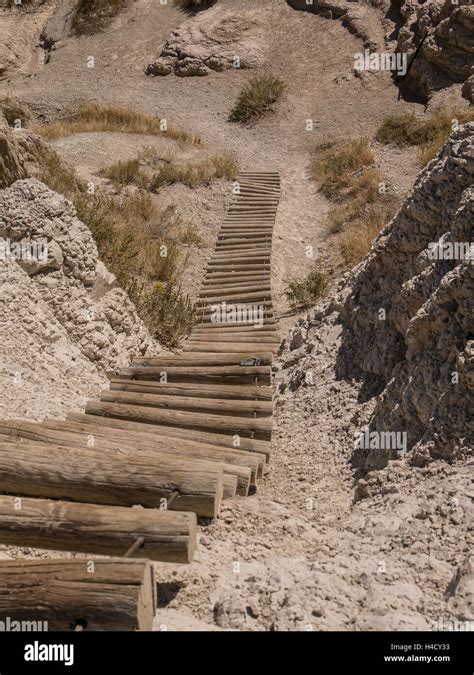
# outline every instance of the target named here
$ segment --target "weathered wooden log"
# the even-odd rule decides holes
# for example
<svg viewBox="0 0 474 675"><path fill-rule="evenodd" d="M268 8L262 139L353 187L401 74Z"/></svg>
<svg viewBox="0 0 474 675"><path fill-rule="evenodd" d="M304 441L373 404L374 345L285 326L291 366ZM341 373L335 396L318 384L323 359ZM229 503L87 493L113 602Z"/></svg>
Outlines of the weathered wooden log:
<svg viewBox="0 0 474 675"><path fill-rule="evenodd" d="M257 378L259 384L270 384L270 370L268 366L252 367L230 366L219 366L213 367L203 366L201 367L187 367L183 368L177 367L168 367L165 369L156 367L142 368L124 368L119 370L118 374L121 378L130 379L141 379L157 381L163 380L163 373L165 373L167 381L172 383L177 382L202 382L206 383L219 382L232 384L237 383L249 383L254 384Z"/></svg>
<svg viewBox="0 0 474 675"><path fill-rule="evenodd" d="M222 325L226 326L230 325L235 326L241 326L245 325L252 326L258 326L261 328L265 329L274 322L275 314L268 308L264 308L266 312L263 317L259 319L259 324L252 321L248 322L240 321L233 322L231 321L221 324L215 321L215 313L209 311L201 313L199 317L200 324L207 324L214 329ZM266 316L268 312L270 316Z"/></svg>
<svg viewBox="0 0 474 675"><path fill-rule="evenodd" d="M219 231L219 235L229 234L233 230L237 231L242 230L245 236L248 234L270 235L268 236L273 237L274 222L274 218L264 219L258 219L238 218L232 217L224 221Z"/></svg>
<svg viewBox="0 0 474 675"><path fill-rule="evenodd" d="M192 440L219 446L229 449L235 449L264 454L268 459L270 455L271 444L266 441L246 438L238 435L222 434L216 432L200 431L155 425L146 425L132 421L75 413L68 413L67 417L68 421L91 424L102 427L111 427L129 432L133 430L151 434L156 438L161 436Z"/></svg>
<svg viewBox="0 0 474 675"><path fill-rule="evenodd" d="M111 417L140 422L200 430L207 430L212 429L218 432L224 432L266 440L271 439L272 419L262 418L255 419L206 413L207 414L170 410L154 409L143 406L108 403L93 401L88 401L86 408L86 413L101 416Z"/></svg>
<svg viewBox="0 0 474 675"><path fill-rule="evenodd" d="M0 495L0 543L18 546L29 546L60 551L68 551L122 557L138 539L143 538L144 544L135 550L134 557L166 562L190 563L193 557L196 541L197 516L193 513L151 509L142 509L27 498Z"/></svg>
<svg viewBox="0 0 474 675"><path fill-rule="evenodd" d="M218 235L218 239L216 244L218 248L227 246L252 245L270 245L272 238L270 234L247 233L243 236L239 236L231 234L222 233Z"/></svg>
<svg viewBox="0 0 474 675"><path fill-rule="evenodd" d="M245 252L244 254L228 252L218 253L214 254L210 259L210 263L219 262L231 261L235 262L260 261L264 260L268 262L271 256L271 251L267 248L261 251Z"/></svg>
<svg viewBox="0 0 474 675"><path fill-rule="evenodd" d="M129 405L136 405L173 410L212 412L214 414L233 415L247 417L266 417L272 415L272 403L265 401L231 400L185 397L175 397L163 395L122 391L106 391L101 392L101 402L122 403Z"/></svg>
<svg viewBox="0 0 474 675"><path fill-rule="evenodd" d="M267 306L271 306L273 304L271 300L271 291L265 291L245 292L243 289L238 292L232 293L228 292L224 295L220 296L219 295L215 296L203 297L199 299L198 304L200 306L206 306L215 304L219 304L225 301L226 303L235 304L249 303Z"/></svg>
<svg viewBox="0 0 474 675"><path fill-rule="evenodd" d="M203 290L210 290L214 287L220 286L221 287L239 284L254 284L256 283L267 284L271 282L269 273L257 273L257 275L250 275L246 274L242 275L233 273L227 274L227 273L223 275L219 274L212 274L206 277L202 285Z"/></svg>
<svg viewBox="0 0 474 675"><path fill-rule="evenodd" d="M202 298L217 296L242 292L248 293L251 292L264 292L271 293L271 287L269 283L258 284L252 281L251 283L239 285L229 285L225 286L219 285L204 289L200 292L199 297Z"/></svg>
<svg viewBox="0 0 474 675"><path fill-rule="evenodd" d="M193 511L199 515L213 517L218 515L222 498L224 481L222 470L216 463L167 457L166 460L135 457L111 458L109 453L104 456L90 448L84 448L77 452L64 453L64 447L32 442L25 443L0 441L0 492L45 498L68 499L81 502L125 506L140 505L153 508L163 506L165 498L173 511Z"/></svg>
<svg viewBox="0 0 474 675"><path fill-rule="evenodd" d="M209 354L198 355L190 357L183 354L175 357L161 356L151 357L134 357L132 360L132 367L159 367L163 368L175 366L185 367L188 366L207 366L238 365L244 360L249 359L249 352L254 352L254 356L262 363L259 365L270 365L272 361L272 355L271 350L265 351L261 345L253 345L249 348L245 347L241 352L231 353L212 353L212 349L199 351L209 351Z"/></svg>
<svg viewBox="0 0 474 675"><path fill-rule="evenodd" d="M114 378L110 380L110 386L111 390L135 391L146 393L163 394L175 396L201 396L207 398L244 399L263 400L272 400L273 395L272 388L268 387L260 387L244 385L205 385L157 383L152 381L140 380L122 380L118 378Z"/></svg>
<svg viewBox="0 0 474 675"><path fill-rule="evenodd" d="M258 342L253 342L247 343L243 341L239 343L239 338L235 338L235 343L223 342L199 342L201 343L188 342L186 346L186 353L201 352L211 352L213 349L216 354L220 352L227 353L235 351L243 361L251 358L260 359L259 355L261 354L262 344ZM278 349L278 345L269 345L264 348L272 353L276 353ZM241 354L247 354L242 357ZM244 349L248 350L244 353Z"/></svg>
<svg viewBox="0 0 474 675"><path fill-rule="evenodd" d="M182 460L199 460L218 464L223 471L224 499L235 496L234 479L227 476L234 476L237 480L237 491L239 495L247 495L252 478L256 479L259 472L258 461L256 467L254 458L244 457L237 459L234 452L223 452L218 449L197 447L196 443L189 443L158 439L145 439L137 435L117 436L113 437L100 429L91 436L81 431L71 429L70 424L58 420L54 423L44 422L40 425L20 422L15 424L2 422L0 428L0 440L7 440L3 437L25 444L29 441L43 444L48 443L82 452L91 449L99 453L103 459L108 455L113 459L118 458L149 458L152 462L158 459L164 462L178 458Z"/></svg>
<svg viewBox="0 0 474 675"><path fill-rule="evenodd" d="M272 244L271 237L254 239L255 238L248 238L240 242L236 242L234 237L225 237L225 236L216 243L215 253L218 255L222 255L228 253L237 253L241 252L245 254L253 252L265 252L271 249Z"/></svg>
<svg viewBox="0 0 474 675"><path fill-rule="evenodd" d="M232 343L237 340L242 344L258 342L265 349L265 344L276 345L280 345L280 340L270 333L262 334L258 333L256 336L254 332L237 332L229 335L218 331L211 331L208 333L196 333L191 335L186 344L198 344L201 342L207 342L214 339L220 342L227 342ZM183 351L187 351L187 346Z"/></svg>
<svg viewBox="0 0 474 675"><path fill-rule="evenodd" d="M250 237L251 241L253 237L260 238L258 237L265 238L272 240L273 230L273 226L259 225L240 225L229 223L221 228L218 236L222 238L246 238Z"/></svg>
<svg viewBox="0 0 474 675"><path fill-rule="evenodd" d="M70 420L44 420L41 424L41 433L26 437L35 440L41 440L41 436L52 435L52 440L62 444L74 442L83 446L92 437L102 453L102 447L129 454L137 453L145 455L151 453L151 457L164 454L213 462L217 462L222 468L224 474L236 476L238 480L238 494L247 494L250 480L250 484L255 484L257 478L262 477L266 459L265 455L257 452L250 453L246 450L240 450L182 437L179 438L161 433L152 436L148 433L150 425L137 424L137 429L127 430L126 436L118 429L104 424L102 418L84 414L84 422L77 422ZM109 420L112 423L120 420Z"/></svg>
<svg viewBox="0 0 474 675"><path fill-rule="evenodd" d="M239 271L258 271L262 269L262 263L248 262L237 262L233 261L221 262L216 262L208 261L208 271L211 272L222 273L232 271L236 272Z"/></svg>
<svg viewBox="0 0 474 675"><path fill-rule="evenodd" d="M152 565L149 561L129 559L37 560L22 560L0 561L0 620L27 622L31 631L31 621L40 622L37 627L47 621L47 631L73 631L77 628L90 631L151 631L156 610L156 587Z"/></svg>
<svg viewBox="0 0 474 675"><path fill-rule="evenodd" d="M265 312L265 316L273 316L272 300L247 301L247 300L227 302L227 306L221 306L225 299L219 298L214 302L207 298L207 304L202 306L197 313L199 317L206 314L210 316L219 317L219 312L225 316L228 311L230 317L234 314L237 318L233 319L233 323L240 323L239 319L239 312L244 316L250 315L252 321L255 315L260 319L262 310ZM213 323L220 323L215 317ZM226 318L223 322L231 320Z"/></svg>
<svg viewBox="0 0 474 675"><path fill-rule="evenodd" d="M270 204L268 205L263 205L241 204L229 210L228 214L223 222L223 225L231 221L246 221L249 219L256 222L274 223L276 215L276 208Z"/></svg>
<svg viewBox="0 0 474 675"><path fill-rule="evenodd" d="M194 324L193 335L199 332L207 331L211 331L213 332L217 330L230 333L235 332L240 332L243 330L256 330L256 335L261 331L262 333L272 331L277 332L276 324L275 320L267 319L266 323L263 327L252 321L242 321L237 323L221 324L211 323L207 322Z"/></svg>

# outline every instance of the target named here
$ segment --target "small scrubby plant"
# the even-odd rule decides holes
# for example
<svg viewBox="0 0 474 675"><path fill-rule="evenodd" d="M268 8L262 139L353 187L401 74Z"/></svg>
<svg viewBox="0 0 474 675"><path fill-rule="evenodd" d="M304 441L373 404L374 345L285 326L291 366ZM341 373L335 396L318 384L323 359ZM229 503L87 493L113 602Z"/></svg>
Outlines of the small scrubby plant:
<svg viewBox="0 0 474 675"><path fill-rule="evenodd" d="M262 116L271 110L272 106L281 96L284 90L284 84L281 79L271 74L265 74L252 77L239 94L238 98L229 116L229 121L246 124Z"/></svg>
<svg viewBox="0 0 474 675"><path fill-rule="evenodd" d="M314 271L308 274L305 278L298 280L293 280L289 281L285 293L288 301L291 306L296 309L303 309L310 306L326 295L329 287L329 279L326 273L322 272Z"/></svg>

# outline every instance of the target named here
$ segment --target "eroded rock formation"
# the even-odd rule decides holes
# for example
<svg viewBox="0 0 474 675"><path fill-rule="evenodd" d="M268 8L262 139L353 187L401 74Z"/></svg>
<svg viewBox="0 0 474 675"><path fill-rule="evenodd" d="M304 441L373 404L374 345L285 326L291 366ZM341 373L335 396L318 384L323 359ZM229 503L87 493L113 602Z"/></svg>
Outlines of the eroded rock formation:
<svg viewBox="0 0 474 675"><path fill-rule="evenodd" d="M288 351L283 385L296 389L309 384L304 375L311 366L317 333L328 323L342 330L336 372L341 380L359 380L361 402L373 398L374 405L367 429L378 432L406 434L406 450L413 464L423 466L433 459L441 458L451 461L472 451L474 436L470 418L474 403L474 260L472 247L474 214L474 124L469 123L454 132L439 155L422 171L412 191L397 214L376 239L370 253L340 286L335 296L301 322L289 337L282 349ZM367 471L384 467L390 459L400 458L399 449L374 447L355 452L355 460Z"/></svg>
<svg viewBox="0 0 474 675"><path fill-rule="evenodd" d="M25 260L19 259L17 263L30 277L41 297L67 332L70 339L88 359L105 369L128 363L130 355L150 352L155 346L126 293L118 287L113 276L109 274L99 259L95 243L89 230L77 217L73 204L34 178L15 182L11 187L0 192L0 237L10 242L33 242L41 253L45 241L47 255L42 254L41 259Z"/></svg>
<svg viewBox="0 0 474 675"><path fill-rule="evenodd" d="M406 79L406 85L423 99L428 100L433 92L452 83L464 83L474 71L474 8L470 0L432 0L428 3L412 0L406 0L401 7L401 13L405 21L398 35L397 50L408 55L408 60L412 59L418 46L426 36ZM470 100L468 84L463 95Z"/></svg>
<svg viewBox="0 0 474 675"><path fill-rule="evenodd" d="M185 20L181 26L171 34L156 61L149 64L144 72L148 75L167 75L174 72L177 76L200 76L234 67L245 68L252 68L262 63L265 53L266 39L262 14L257 10L236 13L217 6L195 17Z"/></svg>

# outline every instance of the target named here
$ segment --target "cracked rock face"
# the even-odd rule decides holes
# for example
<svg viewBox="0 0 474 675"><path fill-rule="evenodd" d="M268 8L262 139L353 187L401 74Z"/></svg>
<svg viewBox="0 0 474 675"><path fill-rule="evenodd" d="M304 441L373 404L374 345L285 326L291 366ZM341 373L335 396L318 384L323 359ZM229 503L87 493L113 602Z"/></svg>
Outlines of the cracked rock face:
<svg viewBox="0 0 474 675"><path fill-rule="evenodd" d="M179 76L202 76L232 68L252 68L262 63L265 55L266 38L263 24L259 11L251 10L237 14L217 6L196 17L186 20L168 39L158 59L148 65L145 71L146 75L166 75L173 73Z"/></svg>
<svg viewBox="0 0 474 675"><path fill-rule="evenodd" d="M75 347L101 370L128 364L130 356L156 350L156 344L150 336L127 295L116 283L99 259L95 243L89 230L77 217L73 205L62 196L54 192L36 179L18 180L10 187L0 192L0 236L12 242L28 241L46 243L47 259L34 261L14 260L12 264L22 268L29 276L38 294L60 324Z"/></svg>
<svg viewBox="0 0 474 675"><path fill-rule="evenodd" d="M427 3L411 0L406 0L402 6L401 13L406 22L399 32L396 50L407 54L410 61L426 31L427 35L406 79L407 87L427 101L435 90L448 86L452 83L465 83L474 71L474 8L470 0L459 0L455 3L451 0L432 0ZM463 95L469 99L472 86L465 84L463 88Z"/></svg>
<svg viewBox="0 0 474 675"><path fill-rule="evenodd" d="M39 137L29 132L17 130L0 124L0 189L7 187L17 180L24 179L36 171L39 154L45 151L46 145Z"/></svg>
<svg viewBox="0 0 474 675"><path fill-rule="evenodd" d="M474 404L474 259L472 247L474 214L474 123L469 123L454 132L438 156L422 171L412 191L394 218L381 232L368 255L348 278L343 281L336 295L293 331L281 350L288 350L289 370L285 380L292 390L306 385L303 375L308 364L291 362L293 348L316 354L314 331L327 322L342 326L341 341L337 363L337 377L348 381L357 380L362 383L361 394L364 400L372 399L375 405L367 427L376 432L397 432L406 434L406 450L413 464L423 466L434 459L454 460L473 451L474 435L470 418ZM399 450L392 448L366 448L356 451L355 461L367 471L384 468L389 460L399 458Z"/></svg>

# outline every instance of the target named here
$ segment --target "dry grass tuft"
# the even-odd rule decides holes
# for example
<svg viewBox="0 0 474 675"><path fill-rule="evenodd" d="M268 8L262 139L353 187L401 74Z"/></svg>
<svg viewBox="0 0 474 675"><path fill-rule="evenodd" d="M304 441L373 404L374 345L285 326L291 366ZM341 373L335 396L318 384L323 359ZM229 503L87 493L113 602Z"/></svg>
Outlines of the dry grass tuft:
<svg viewBox="0 0 474 675"><path fill-rule="evenodd" d="M344 141L331 140L317 146L314 150L310 166L312 178L319 183L319 189L327 198L336 201L343 201L351 191L353 192L357 189L359 180L365 169L373 164L374 158L368 138L363 137Z"/></svg>
<svg viewBox="0 0 474 675"><path fill-rule="evenodd" d="M410 112L393 114L386 118L376 134L376 140L385 144L392 144L398 146L420 146L419 156L420 162L423 166L435 157L457 125L474 120L474 110L470 108L443 108L436 111L428 117L421 118Z"/></svg>
<svg viewBox="0 0 474 675"><path fill-rule="evenodd" d="M190 187L195 187L199 185L208 184L214 179L223 178L230 180L234 180L238 173L238 164L232 157L225 155L217 155L198 164L179 165L171 163L164 163L154 175L151 181L149 189L154 193L164 186L176 183L181 183Z"/></svg>
<svg viewBox="0 0 474 675"><path fill-rule="evenodd" d="M119 161L101 171L101 175L111 180L116 187L122 187L133 184L143 187L145 188L146 178L140 170L140 163L139 159L130 159L132 160Z"/></svg>
<svg viewBox="0 0 474 675"><path fill-rule="evenodd" d="M284 91L285 85L281 79L269 73L252 77L242 90L229 116L229 121L245 124L257 119L271 110L274 103L280 98Z"/></svg>
<svg viewBox="0 0 474 675"><path fill-rule="evenodd" d="M180 165L162 157L162 153L153 148L147 148L143 149L138 158L125 161L119 161L100 172L112 181L118 188L133 184L140 188L146 189L152 192L157 192L163 187L177 183L181 183L190 187L195 187L199 185L207 185L213 180L220 178L231 180L236 178L239 168L234 158L226 155L217 155L197 164ZM149 172L154 168L154 173Z"/></svg>
<svg viewBox="0 0 474 675"><path fill-rule="evenodd" d="M343 232L339 238L339 248L344 261L348 266L353 266L359 263L370 251L373 241L380 232L395 214L398 207L398 200L387 196L384 201L379 200L367 206L363 213L361 213L357 219L352 221L347 229Z"/></svg>
<svg viewBox="0 0 474 675"><path fill-rule="evenodd" d="M138 112L117 104L102 104L81 99L77 104L74 112L66 119L44 125L37 125L31 129L49 141L79 133L90 132L115 132L148 135L162 135L177 141L194 145L200 144L199 137L167 125L165 120L142 112Z"/></svg>
<svg viewBox="0 0 474 675"><path fill-rule="evenodd" d="M369 252L373 239L397 211L398 201L392 196L385 194L382 175L374 168L374 158L369 140L364 137L349 140L329 141L318 146L314 149L310 168L313 179L320 183L320 191L336 204L328 213L325 224L328 234L337 237L338 246L344 263L351 266L356 264Z"/></svg>

